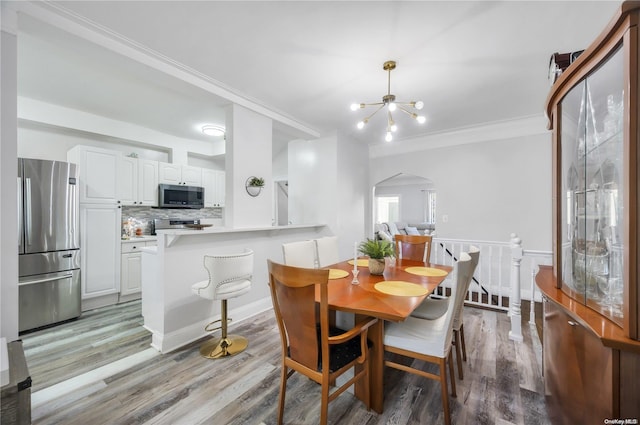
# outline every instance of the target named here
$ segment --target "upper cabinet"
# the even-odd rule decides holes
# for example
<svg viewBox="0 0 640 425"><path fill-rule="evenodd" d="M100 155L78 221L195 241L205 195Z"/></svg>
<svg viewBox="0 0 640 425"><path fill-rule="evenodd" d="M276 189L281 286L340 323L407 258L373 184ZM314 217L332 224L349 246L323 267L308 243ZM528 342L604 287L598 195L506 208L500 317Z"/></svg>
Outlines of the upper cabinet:
<svg viewBox="0 0 640 425"><path fill-rule="evenodd" d="M224 207L225 203L225 172L220 170L202 169L202 185L205 190L205 207Z"/></svg>
<svg viewBox="0 0 640 425"><path fill-rule="evenodd" d="M159 183L166 184L183 185L202 186L202 169L198 167L159 162Z"/></svg>
<svg viewBox="0 0 640 425"><path fill-rule="evenodd" d="M637 265L640 252L638 244L638 146L640 134L638 127L639 90L638 81L638 23L640 12L631 3L624 3L620 9L620 13L603 34L556 81L548 98L547 111L553 132L554 272L557 287L570 297L621 327L628 338L640 339L640 304Z"/></svg>
<svg viewBox="0 0 640 425"><path fill-rule="evenodd" d="M122 156L119 161L118 174L118 193L119 199L123 205L148 206L157 206L158 202L158 162L153 160L144 159Z"/></svg>
<svg viewBox="0 0 640 425"><path fill-rule="evenodd" d="M81 178L79 180L79 201L82 203L109 203L114 204L119 200L117 171L121 156L121 152L89 146L78 145L68 151L67 156L69 161L79 166Z"/></svg>

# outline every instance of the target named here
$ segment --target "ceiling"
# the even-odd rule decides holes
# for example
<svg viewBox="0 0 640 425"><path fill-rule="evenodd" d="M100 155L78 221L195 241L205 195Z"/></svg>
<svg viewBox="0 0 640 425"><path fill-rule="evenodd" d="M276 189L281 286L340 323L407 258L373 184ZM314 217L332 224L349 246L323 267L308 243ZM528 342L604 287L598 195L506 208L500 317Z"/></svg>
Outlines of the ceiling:
<svg viewBox="0 0 640 425"><path fill-rule="evenodd" d="M427 121L423 126L403 115L395 116L399 127L394 144L418 136L488 123L542 115L549 87L547 72L550 54L584 49L602 30L618 8L619 2L539 1L258 1L66 1L38 4L130 47L148 53L200 80L215 84L243 101L274 111L287 119L275 126L274 141L281 141L338 131L366 144L383 143L385 116L376 116L363 131L354 126L369 110L352 112L348 107L355 102L379 102L387 90L387 75L381 65L388 59L399 63L391 75L391 92L400 100L422 100ZM206 140L195 127L206 122L224 123L224 108L232 101L110 50L29 16L19 17L18 58L18 94L136 124L187 139Z"/></svg>

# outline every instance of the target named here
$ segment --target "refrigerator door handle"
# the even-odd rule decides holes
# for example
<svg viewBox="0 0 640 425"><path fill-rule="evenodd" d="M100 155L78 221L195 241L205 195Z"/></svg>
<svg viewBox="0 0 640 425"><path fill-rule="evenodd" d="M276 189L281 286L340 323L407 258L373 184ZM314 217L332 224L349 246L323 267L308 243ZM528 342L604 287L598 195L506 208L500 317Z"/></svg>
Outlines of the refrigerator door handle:
<svg viewBox="0 0 640 425"><path fill-rule="evenodd" d="M32 223L31 200L31 178L25 178L25 208L26 212L25 235L25 245L32 245L31 231Z"/></svg>
<svg viewBox="0 0 640 425"><path fill-rule="evenodd" d="M19 286L24 285L43 283L61 280L74 277L73 276L73 274L69 273L71 274L65 274L65 275L46 278L19 282Z"/></svg>
<svg viewBox="0 0 640 425"><path fill-rule="evenodd" d="M18 245L20 250L19 253L23 253L22 248L23 243L22 238L22 233L24 224L23 219L23 205L22 182L22 178L18 176L17 181L17 197L18 203L17 201L18 209Z"/></svg>

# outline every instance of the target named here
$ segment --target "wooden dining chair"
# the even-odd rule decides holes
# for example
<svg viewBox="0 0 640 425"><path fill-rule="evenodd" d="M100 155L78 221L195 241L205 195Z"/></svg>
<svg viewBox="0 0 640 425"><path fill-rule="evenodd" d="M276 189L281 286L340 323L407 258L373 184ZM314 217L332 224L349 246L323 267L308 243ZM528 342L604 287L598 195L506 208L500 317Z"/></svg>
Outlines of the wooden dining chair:
<svg viewBox="0 0 640 425"><path fill-rule="evenodd" d="M456 352L456 359L458 371L458 376L462 381L463 377L462 360L466 361L467 357L466 352L466 347L464 338L463 317L464 300L468 291L479 260L480 249L475 246L470 246L468 253L471 259L471 272L465 285L462 289L465 295L462 300L455 313L453 323L453 342ZM449 307L452 297L446 298L427 298L412 312L411 316L429 320L434 320L444 315Z"/></svg>
<svg viewBox="0 0 640 425"><path fill-rule="evenodd" d="M384 350L389 353L437 364L439 368L439 374L428 372L397 362L393 359L385 360L385 366L390 367L438 381L440 382L444 415L446 425L451 424L447 383L447 361L449 369L452 396L456 398L455 379L453 375L452 354L452 345L453 323L458 304L464 301L465 292L461 290L465 285L471 273L471 257L466 253L461 253L455 270L456 283L452 288L452 294L446 314L435 320L426 320L411 316L403 322L393 322L385 324L384 340Z"/></svg>
<svg viewBox="0 0 640 425"><path fill-rule="evenodd" d="M365 402L369 410L369 362L367 332L368 328L378 322L376 318L361 321L348 331L329 326L328 289L329 269L306 269L278 264L268 260L269 282L274 310L282 344L282 361L281 382L278 415L278 425L283 423L287 379L296 371L321 384L321 398L320 421L322 425L327 424L328 404L356 382L362 381ZM330 393L330 387L336 385L336 378L357 365L361 366L351 379ZM318 309L315 297L316 287L319 287L320 301Z"/></svg>
<svg viewBox="0 0 640 425"><path fill-rule="evenodd" d="M425 262L426 263L430 263L430 257L432 241L432 236L426 235L409 235L397 234L395 237L395 245L396 257L400 259L405 259Z"/></svg>
<svg viewBox="0 0 640 425"><path fill-rule="evenodd" d="M315 240L305 240L303 241L299 241L282 244L284 264L297 267L312 268L317 268L317 253Z"/></svg>

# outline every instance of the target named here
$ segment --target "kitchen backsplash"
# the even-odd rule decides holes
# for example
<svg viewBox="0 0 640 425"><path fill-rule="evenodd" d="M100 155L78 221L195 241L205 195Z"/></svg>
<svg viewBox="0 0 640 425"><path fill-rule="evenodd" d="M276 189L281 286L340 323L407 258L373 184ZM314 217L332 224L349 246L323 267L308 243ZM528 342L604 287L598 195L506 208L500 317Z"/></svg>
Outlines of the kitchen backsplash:
<svg viewBox="0 0 640 425"><path fill-rule="evenodd" d="M122 235L132 235L139 227L142 231L145 236L151 234L153 220L157 218L173 218L196 219L223 219L223 208L204 208L195 210L187 209L165 209L145 207L122 206Z"/></svg>

